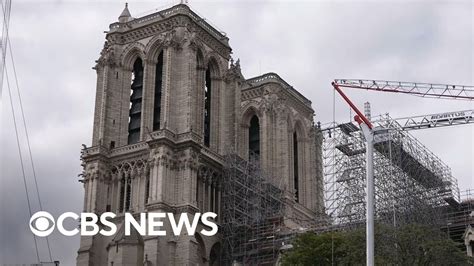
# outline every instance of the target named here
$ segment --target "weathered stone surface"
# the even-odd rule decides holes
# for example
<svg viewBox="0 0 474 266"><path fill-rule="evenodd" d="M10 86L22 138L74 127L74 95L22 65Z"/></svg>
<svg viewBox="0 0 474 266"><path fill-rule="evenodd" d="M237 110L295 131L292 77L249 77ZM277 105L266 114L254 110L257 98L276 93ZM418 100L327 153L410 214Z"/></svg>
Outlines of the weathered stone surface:
<svg viewBox="0 0 474 266"><path fill-rule="evenodd" d="M255 114L260 120L260 134L261 166L285 191L287 226L294 228L303 226L299 221L314 219L323 213L323 191L321 149L321 136L313 121L314 112L309 101L275 73L270 73L250 79L242 77L239 61L231 60L228 39L200 18L185 5L179 5L141 18L132 18L126 9L119 22L112 24L103 50L95 68L97 72L97 87L92 146L83 150L82 157L84 168L84 211L101 213L109 210L119 215L114 221L120 229L124 212L173 212L178 219L179 214L212 211L220 214L220 187L223 156L228 153L236 153L244 158L248 157L248 129L250 120ZM82 237L76 265L138 265L145 262L149 265L210 265L210 249L220 241L220 234L213 237L180 235L157 237L139 236L119 237L120 232L114 237ZM131 145L127 144L132 73L132 66L137 58L141 58L144 70L140 141ZM161 51L163 59L160 129L152 131L153 125L156 65ZM210 136L209 147L204 146L205 74L209 68L211 81ZM295 131L298 139L298 201L295 196L293 138ZM171 233L170 224L165 224L166 230Z"/></svg>

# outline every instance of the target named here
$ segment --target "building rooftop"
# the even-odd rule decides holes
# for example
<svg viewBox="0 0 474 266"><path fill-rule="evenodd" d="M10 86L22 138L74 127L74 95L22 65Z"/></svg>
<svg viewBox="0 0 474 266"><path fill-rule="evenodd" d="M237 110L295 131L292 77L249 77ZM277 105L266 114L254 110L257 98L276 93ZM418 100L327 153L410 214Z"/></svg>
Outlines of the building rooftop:
<svg viewBox="0 0 474 266"><path fill-rule="evenodd" d="M289 93L309 107L311 108L311 101L308 99L283 79L277 74L272 72L269 72L256 77L251 78L246 80L247 83L253 87L263 84L268 83L275 83L279 84L288 90Z"/></svg>
<svg viewBox="0 0 474 266"><path fill-rule="evenodd" d="M135 18L132 17L128 9L128 5L126 5L122 13L119 17L119 21L110 24L108 34L112 34L125 31L129 31L147 26L156 22L169 20L171 18L177 16L185 16L189 18L206 31L217 40L224 45L229 48L229 38L225 34L209 24L206 20L198 15L186 4L179 4L169 8L152 13L141 17Z"/></svg>

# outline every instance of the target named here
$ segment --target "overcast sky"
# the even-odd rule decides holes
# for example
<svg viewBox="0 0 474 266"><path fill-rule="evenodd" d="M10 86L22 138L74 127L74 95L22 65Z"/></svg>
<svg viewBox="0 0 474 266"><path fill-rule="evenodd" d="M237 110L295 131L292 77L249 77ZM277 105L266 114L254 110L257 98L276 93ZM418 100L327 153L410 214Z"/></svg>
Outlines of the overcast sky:
<svg viewBox="0 0 474 266"><path fill-rule="evenodd" d="M463 84L473 84L473 5L471 1L432 1L412 2L354 1L324 2L219 1L207 2L190 0L190 6L208 21L229 36L234 58L240 58L243 75L248 78L267 72L275 72L312 101L316 114L315 120L325 123L333 120L333 93L330 83L334 78L359 78ZM81 171L79 159L81 144L91 144L96 74L91 68L99 55L108 25L116 21L124 6L124 1L20 1L13 2L10 25L10 36L21 89L44 207L56 217L65 211L80 212L82 208L83 190L77 176ZM37 261L28 224L29 217L14 134L8 94L4 87L1 109L1 115L0 242L0 263L29 263ZM473 149L473 126L460 126L412 132L422 142L452 168L453 175L458 178L460 189L474 188ZM349 95L360 108L366 100L372 103L372 114L390 113L392 117L399 117L468 109L473 109L473 102L440 100L350 90ZM79 242L77 237L66 237L55 233L50 237L54 259L61 260L62 265L74 265ZM129 1L130 12L136 17L177 1ZM350 117L349 107L336 96L336 121L347 121ZM40 244L42 261L48 259L44 243L41 239ZM31 168L27 167L30 192L34 189L31 180ZM35 202L33 213L39 209Z"/></svg>

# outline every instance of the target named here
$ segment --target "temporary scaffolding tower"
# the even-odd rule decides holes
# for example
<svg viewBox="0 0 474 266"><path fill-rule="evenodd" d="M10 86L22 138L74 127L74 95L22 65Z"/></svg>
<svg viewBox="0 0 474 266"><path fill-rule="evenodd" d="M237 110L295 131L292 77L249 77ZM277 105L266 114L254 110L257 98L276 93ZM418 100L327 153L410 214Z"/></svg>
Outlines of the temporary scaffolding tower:
<svg viewBox="0 0 474 266"><path fill-rule="evenodd" d="M449 167L386 114L371 121L375 128L380 133L375 136L374 145L375 208L375 214L376 220L396 225L402 223L416 222L427 223L439 222L441 207L459 202L459 192L456 179L452 175ZM324 129L323 153L325 184L325 201L327 213L335 224L359 224L364 223L365 217L365 141L362 133L357 125L352 122L342 124L333 124Z"/></svg>
<svg viewBox="0 0 474 266"><path fill-rule="evenodd" d="M469 226L474 227L474 190L466 190L461 192L460 201L458 205L454 207L447 209L444 215L442 220L441 229L446 232L451 239L456 242L459 248L464 251L466 249L465 244L464 234Z"/></svg>
<svg viewBox="0 0 474 266"><path fill-rule="evenodd" d="M236 262L245 265L273 265L277 259L279 250L282 241L279 236L283 220L283 204L281 200L282 190L272 183L265 176L260 168L258 159L255 155L249 160L244 160L236 155L228 155L225 159L225 163L223 184L221 225L223 234L223 252L222 263L227 266Z"/></svg>

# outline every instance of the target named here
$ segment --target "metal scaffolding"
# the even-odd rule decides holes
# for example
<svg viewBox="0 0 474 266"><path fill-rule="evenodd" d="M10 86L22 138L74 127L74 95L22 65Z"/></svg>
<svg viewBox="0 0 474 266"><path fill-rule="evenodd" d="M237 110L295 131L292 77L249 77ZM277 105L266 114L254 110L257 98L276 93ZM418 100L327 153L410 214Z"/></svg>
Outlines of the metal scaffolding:
<svg viewBox="0 0 474 266"><path fill-rule="evenodd" d="M258 159L254 156L249 160L244 160L236 155L227 155L225 159L225 163L223 179L223 184L221 225L223 234L223 252L222 261L223 265L230 265L236 262L245 265L273 265L277 258L282 242L280 235L283 223L283 215L282 190L268 180L262 172Z"/></svg>
<svg viewBox="0 0 474 266"><path fill-rule="evenodd" d="M443 206L456 205L459 201L459 192L456 179L452 176L450 168L409 133L403 130L402 126L392 120L388 114L373 119L374 130L378 132L375 137L374 144L375 208L375 216L377 221L396 225L399 224L415 222L428 224L433 223L439 223ZM365 223L365 152L364 137L358 126L352 122L344 124L332 124L324 129L323 155L325 186L325 201L327 213L334 225L353 225Z"/></svg>
<svg viewBox="0 0 474 266"><path fill-rule="evenodd" d="M456 243L461 250L465 251L464 234L469 226L474 227L474 190L466 190L461 192L460 201L458 205L447 209L444 214L441 226L441 229L446 232L451 239L456 242Z"/></svg>

